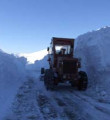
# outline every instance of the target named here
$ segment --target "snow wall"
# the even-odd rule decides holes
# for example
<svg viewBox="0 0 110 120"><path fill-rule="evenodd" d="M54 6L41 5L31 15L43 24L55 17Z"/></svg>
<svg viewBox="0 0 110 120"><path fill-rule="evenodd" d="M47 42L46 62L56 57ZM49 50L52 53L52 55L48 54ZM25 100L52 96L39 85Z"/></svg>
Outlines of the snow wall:
<svg viewBox="0 0 110 120"><path fill-rule="evenodd" d="M88 75L89 80L89 84L88 88L89 90L91 89L95 96L95 92L99 94L99 97L102 93L102 96L110 95L110 52L110 27L104 27L106 28L102 28L96 31L89 32L83 35L79 36L76 40L75 56L81 58L82 66L82 70L86 71Z"/></svg>
<svg viewBox="0 0 110 120"><path fill-rule="evenodd" d="M13 55L7 54L3 52L0 49L0 119L2 120L2 116L3 117L8 113L10 112L10 108L15 95L16 95L17 90L23 81L26 80L26 74L25 69L26 59L22 57L20 58L18 58Z"/></svg>

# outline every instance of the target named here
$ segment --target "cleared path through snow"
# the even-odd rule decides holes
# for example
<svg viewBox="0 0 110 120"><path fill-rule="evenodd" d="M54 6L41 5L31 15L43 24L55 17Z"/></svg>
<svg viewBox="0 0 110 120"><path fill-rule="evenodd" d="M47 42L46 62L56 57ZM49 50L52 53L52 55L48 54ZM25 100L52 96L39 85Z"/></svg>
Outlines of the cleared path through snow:
<svg viewBox="0 0 110 120"><path fill-rule="evenodd" d="M88 96L84 95L84 92L80 92L75 90L71 87L68 85L61 85L56 88L56 90L52 91L47 91L44 86L43 81L40 80L40 73L38 72L33 72L33 75L29 78L30 79L26 82L20 87L18 92L13 103L12 108L13 111L12 114L6 117L5 120L110 120L110 104L104 103L98 102L100 101L95 100Z"/></svg>

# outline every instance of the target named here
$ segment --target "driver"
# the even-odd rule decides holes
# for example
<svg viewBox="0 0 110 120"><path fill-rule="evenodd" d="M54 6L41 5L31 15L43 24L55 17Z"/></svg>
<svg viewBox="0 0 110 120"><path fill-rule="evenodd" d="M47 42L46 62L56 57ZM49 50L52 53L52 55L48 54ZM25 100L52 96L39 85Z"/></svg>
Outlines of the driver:
<svg viewBox="0 0 110 120"><path fill-rule="evenodd" d="M67 49L61 48L60 53L60 54L64 55L66 50Z"/></svg>

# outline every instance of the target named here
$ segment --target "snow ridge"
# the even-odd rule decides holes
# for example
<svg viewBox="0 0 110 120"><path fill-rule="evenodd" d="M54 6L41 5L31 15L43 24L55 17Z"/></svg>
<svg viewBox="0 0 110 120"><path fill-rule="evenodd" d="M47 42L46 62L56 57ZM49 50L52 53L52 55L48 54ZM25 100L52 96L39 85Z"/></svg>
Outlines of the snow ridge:
<svg viewBox="0 0 110 120"><path fill-rule="evenodd" d="M26 59L22 57L23 58L17 58L13 55L8 54L1 51L0 52L0 119L2 120L2 117L6 115L11 110L9 110L14 97L17 91L17 90L24 80L26 80L26 73L25 69Z"/></svg>
<svg viewBox="0 0 110 120"><path fill-rule="evenodd" d="M89 88L91 89L91 93L93 90L94 94L95 92L100 95L101 94L104 92L105 93L104 96L108 95L109 97L110 91L109 85L110 83L110 76L109 78L110 70L110 53L109 55L110 47L110 27L104 27L106 28L101 28L100 30L89 32L85 34L80 36L76 39L77 43L76 47L75 52L76 57L81 57L82 59L82 69L86 71L88 75L89 79Z"/></svg>

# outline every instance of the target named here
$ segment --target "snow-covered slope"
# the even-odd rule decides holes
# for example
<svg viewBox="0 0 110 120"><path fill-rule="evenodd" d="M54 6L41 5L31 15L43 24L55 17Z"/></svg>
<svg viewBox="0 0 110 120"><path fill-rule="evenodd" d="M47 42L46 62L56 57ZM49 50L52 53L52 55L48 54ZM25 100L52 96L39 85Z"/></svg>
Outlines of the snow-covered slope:
<svg viewBox="0 0 110 120"><path fill-rule="evenodd" d="M82 69L86 71L88 75L89 79L89 89L91 89L94 95L96 95L95 92L100 96L101 94L103 97L107 97L107 95L110 95L110 62L110 52L109 54L110 48L110 27L104 27L106 28L102 28L96 31L89 32L85 34L80 36L76 39L77 43L75 51L75 55L82 58ZM90 92L89 93L90 95Z"/></svg>
<svg viewBox="0 0 110 120"><path fill-rule="evenodd" d="M37 60L39 60L43 59L44 56L47 55L47 50L45 49L46 50L37 51L39 52L29 53L23 53L19 54L19 56L23 56L27 58L27 60L29 63L33 63Z"/></svg>
<svg viewBox="0 0 110 120"><path fill-rule="evenodd" d="M12 102L14 97L15 97L15 93L16 94L19 87L23 82L24 80L25 82L25 76L26 74L25 69L26 59L22 57L23 58L17 58L13 55L10 55L5 53L1 51L0 52L0 120L2 120L2 117L6 115L6 114L10 112L9 108L10 108Z"/></svg>

